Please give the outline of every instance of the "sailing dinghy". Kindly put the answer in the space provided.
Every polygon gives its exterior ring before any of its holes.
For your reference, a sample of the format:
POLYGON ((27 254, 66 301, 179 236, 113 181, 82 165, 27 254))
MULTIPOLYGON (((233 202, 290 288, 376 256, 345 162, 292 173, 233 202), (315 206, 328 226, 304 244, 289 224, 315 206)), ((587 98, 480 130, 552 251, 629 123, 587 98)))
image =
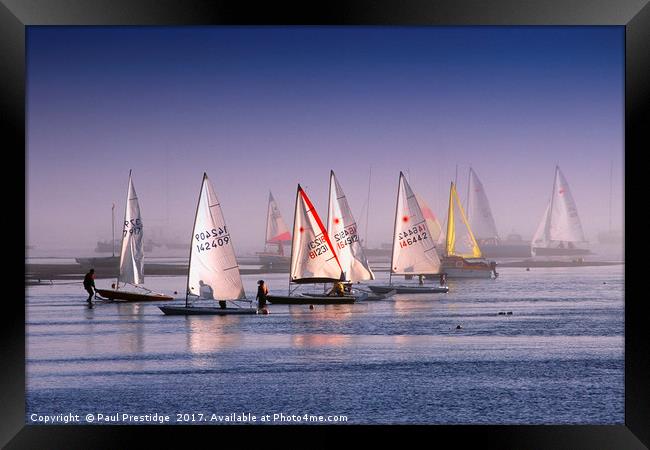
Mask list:
POLYGON ((523 241, 503 240, 499 237, 495 222, 485 190, 475 171, 470 166, 469 171, 467 205, 467 219, 473 233, 480 247, 482 255, 486 257, 530 257, 531 253, 530 244, 523 241))
POLYGON ((257 253, 261 264, 264 268, 269 270, 276 269, 287 269, 290 264, 290 257, 284 254, 284 243, 291 241, 291 235, 283 219, 278 206, 271 192, 269 192, 265 239, 265 251, 257 253))
MULTIPOLYGON (((364 252, 358 232, 358 228, 344 193, 333 171, 330 171, 330 178, 327 230, 333 248, 337 255, 340 264, 346 277, 346 283, 356 283, 375 279, 364 252)), ((320 294, 305 293, 306 296, 319 296, 320 294)), ((352 292, 345 295, 352 296, 356 295, 352 292)))
POLYGON ((154 292, 139 285, 144 282, 144 275, 143 226, 138 199, 133 184, 131 170, 130 172, 127 193, 121 250, 119 262, 119 273, 114 289, 96 289, 96 293, 104 299, 123 302, 156 301, 166 301, 173 300, 173 297, 159 293, 154 292), (122 289, 127 285, 141 289, 146 292, 136 292, 122 289))
POLYGON ((533 255, 538 256, 564 256, 585 255, 591 253, 588 249, 578 247, 587 243, 585 238, 575 203, 567 182, 560 168, 556 166, 552 195, 543 217, 536 231, 531 244, 533 255))
POLYGON ((496 263, 483 258, 480 248, 470 227, 459 199, 454 182, 451 182, 447 222, 446 252, 442 260, 442 269, 449 278, 492 278, 497 276, 496 263))
POLYGON ((384 294, 393 290, 396 294, 410 293, 448 293, 448 286, 424 285, 392 285, 392 275, 396 274, 409 275, 432 275, 440 273, 440 261, 435 248, 435 239, 414 193, 401 171, 399 177, 393 237, 393 245, 389 285, 369 285, 370 290, 378 294, 384 294))
POLYGON ((225 222, 221 207, 213 187, 205 172, 204 174, 193 227, 186 294, 184 306, 178 305, 160 306, 161 311, 167 315, 210 315, 257 314, 257 309, 251 306, 252 302, 246 299, 245 293, 231 238, 225 222), (194 299, 206 299, 219 302, 220 306, 195 306, 188 301, 190 296, 194 299), (242 301, 246 306, 239 305, 242 301))
POLYGON ((296 198, 291 256, 289 295, 284 296, 276 295, 268 295, 267 300, 272 304, 344 304, 353 303, 359 299, 365 298, 367 294, 359 296, 352 295, 336 296, 329 296, 324 294, 298 295, 292 295, 291 283, 298 285, 313 283, 333 283, 345 280, 344 271, 327 232, 312 203, 300 185, 298 185, 296 198))

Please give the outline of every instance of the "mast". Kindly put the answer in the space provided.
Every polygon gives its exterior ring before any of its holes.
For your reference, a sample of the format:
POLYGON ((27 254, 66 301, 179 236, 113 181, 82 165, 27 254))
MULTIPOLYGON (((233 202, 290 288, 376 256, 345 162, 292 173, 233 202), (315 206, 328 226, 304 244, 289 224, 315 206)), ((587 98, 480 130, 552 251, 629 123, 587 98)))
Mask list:
MULTIPOLYGON (((129 205, 129 196, 130 192, 131 176, 132 171, 130 168, 129 175, 129 181, 127 187, 127 197, 125 207, 124 219, 123 223, 126 222, 126 218, 127 212, 129 205)), ((118 273, 116 281, 116 290, 119 286, 119 278, 121 273, 122 267, 121 269, 122 257, 121 250, 120 251, 120 261, 118 265, 119 269, 118 268, 118 273)), ((121 242, 121 249, 122 249, 124 242, 125 237, 124 231, 121 242)))
POLYGON ((559 165, 556 165, 556 168, 554 178, 552 194, 547 219, 545 230, 546 239, 550 242, 550 233, 551 221, 553 213, 553 206, 556 187, 559 168, 559 165))
POLYGON ((471 164, 468 173, 467 195, 466 208, 468 215, 467 219, 469 220, 469 216, 470 206, 469 204, 470 200, 470 191, 471 175, 472 171, 471 164))
POLYGON ((269 239, 268 232, 269 223, 271 204, 272 194, 270 190, 269 191, 269 196, 267 208, 267 214, 266 223, 265 236, 264 249, 266 252, 268 241, 268 237, 269 239))
POLYGON ((192 258, 192 247, 194 244, 194 229, 196 225, 196 220, 198 215, 199 207, 203 190, 204 185, 207 178, 207 174, 205 171, 204 173, 201 185, 200 194, 198 198, 194 221, 191 236, 189 250, 190 251, 188 265, 188 272, 186 290, 185 307, 188 307, 189 283, 191 262, 192 258))
POLYGON ((389 285, 393 284, 392 283, 392 275, 394 260, 395 246, 396 234, 396 230, 398 217, 398 207, 400 192, 400 188, 402 184, 402 177, 405 175, 400 171, 398 182, 398 187, 396 200, 394 225, 393 238, 393 247, 391 255, 391 265, 389 273, 389 285))
MULTIPOLYGON (((446 241, 446 253, 449 257, 453 252, 449 252, 450 246, 450 236, 455 232, 454 228, 453 205, 453 192, 454 184, 455 183, 451 182, 450 189, 449 201, 448 210, 447 220, 446 241)), ((455 234, 454 237, 455 240, 455 234)))
POLYGON ((290 258, 289 282, 288 287, 288 295, 292 294, 291 293, 291 277, 293 272, 294 254, 294 242, 296 238, 295 235, 295 228, 299 196, 301 188, 299 182, 298 184, 295 203, 294 214, 294 219, 292 229, 293 236, 292 237, 292 242, 290 258))
POLYGON ((366 248, 368 248, 368 242, 367 244, 368 235, 367 231, 368 227, 369 217, 370 193, 371 183, 371 167, 370 165, 369 170, 368 192, 367 200, 366 221, 364 233, 364 236, 366 240, 366 248))
MULTIPOLYGON (((115 204, 113 201, 112 208, 112 256, 115 257, 115 244, 114 231, 115 227, 114 222, 114 214, 115 204)), ((127 196, 128 198, 128 194, 127 192, 127 196)))
POLYGON ((611 234, 612 230, 612 197, 613 175, 613 160, 611 160, 610 163, 610 182, 609 203, 609 231, 611 234))

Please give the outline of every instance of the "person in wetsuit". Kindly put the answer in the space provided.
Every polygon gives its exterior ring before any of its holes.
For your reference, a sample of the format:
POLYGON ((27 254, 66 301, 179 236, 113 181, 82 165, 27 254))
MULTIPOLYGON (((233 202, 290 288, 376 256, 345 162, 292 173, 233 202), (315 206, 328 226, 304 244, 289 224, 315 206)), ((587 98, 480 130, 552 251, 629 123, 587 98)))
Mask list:
POLYGON ((86 273, 83 282, 84 289, 88 292, 89 295, 87 301, 88 303, 92 303, 92 299, 95 294, 95 289, 96 289, 94 280, 95 276, 94 273, 94 269, 90 269, 88 273, 86 273))
POLYGON ((262 309, 265 308, 268 294, 268 288, 265 284, 264 280, 259 280, 258 283, 258 287, 256 299, 258 300, 258 309, 262 309))

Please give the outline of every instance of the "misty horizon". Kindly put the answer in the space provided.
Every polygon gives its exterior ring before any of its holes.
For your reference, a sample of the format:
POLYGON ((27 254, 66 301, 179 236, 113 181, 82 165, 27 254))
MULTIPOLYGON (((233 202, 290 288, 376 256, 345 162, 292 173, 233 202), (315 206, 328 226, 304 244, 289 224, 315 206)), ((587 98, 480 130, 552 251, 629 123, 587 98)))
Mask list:
POLYGON ((285 221, 291 230, 298 182, 326 220, 330 169, 334 171, 346 195, 364 241, 370 248, 391 242, 399 171, 404 171, 413 190, 425 199, 441 223, 445 222, 450 182, 457 178, 460 200, 466 206, 468 172, 470 165, 484 185, 501 239, 514 232, 530 240, 550 199, 556 163, 560 166, 570 186, 587 239, 594 242, 599 231, 623 229, 624 73, 624 32, 622 27, 146 27, 27 27, 27 110, 26 243, 41 249, 86 248, 91 252, 99 240, 111 240, 111 205, 115 203, 116 238, 120 238, 129 170, 133 170, 133 181, 142 212, 145 238, 189 243, 203 171, 211 178, 238 255, 263 250, 268 194, 271 190, 285 221))

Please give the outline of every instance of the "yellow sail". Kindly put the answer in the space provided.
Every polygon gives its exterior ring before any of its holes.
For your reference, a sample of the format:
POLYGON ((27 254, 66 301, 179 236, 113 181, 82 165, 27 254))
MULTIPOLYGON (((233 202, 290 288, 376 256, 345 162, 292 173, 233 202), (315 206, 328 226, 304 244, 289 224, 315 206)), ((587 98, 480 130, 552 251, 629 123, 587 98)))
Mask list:
POLYGON ((465 258, 479 258, 482 256, 481 251, 472 232, 459 199, 454 183, 452 181, 450 189, 447 229, 446 246, 446 252, 448 256, 459 256, 465 258), (456 231, 456 216, 459 216, 464 226, 464 232, 457 236, 456 231), (462 244, 462 250, 457 248, 457 244, 462 244), (462 242, 457 242, 459 240, 462 242))

